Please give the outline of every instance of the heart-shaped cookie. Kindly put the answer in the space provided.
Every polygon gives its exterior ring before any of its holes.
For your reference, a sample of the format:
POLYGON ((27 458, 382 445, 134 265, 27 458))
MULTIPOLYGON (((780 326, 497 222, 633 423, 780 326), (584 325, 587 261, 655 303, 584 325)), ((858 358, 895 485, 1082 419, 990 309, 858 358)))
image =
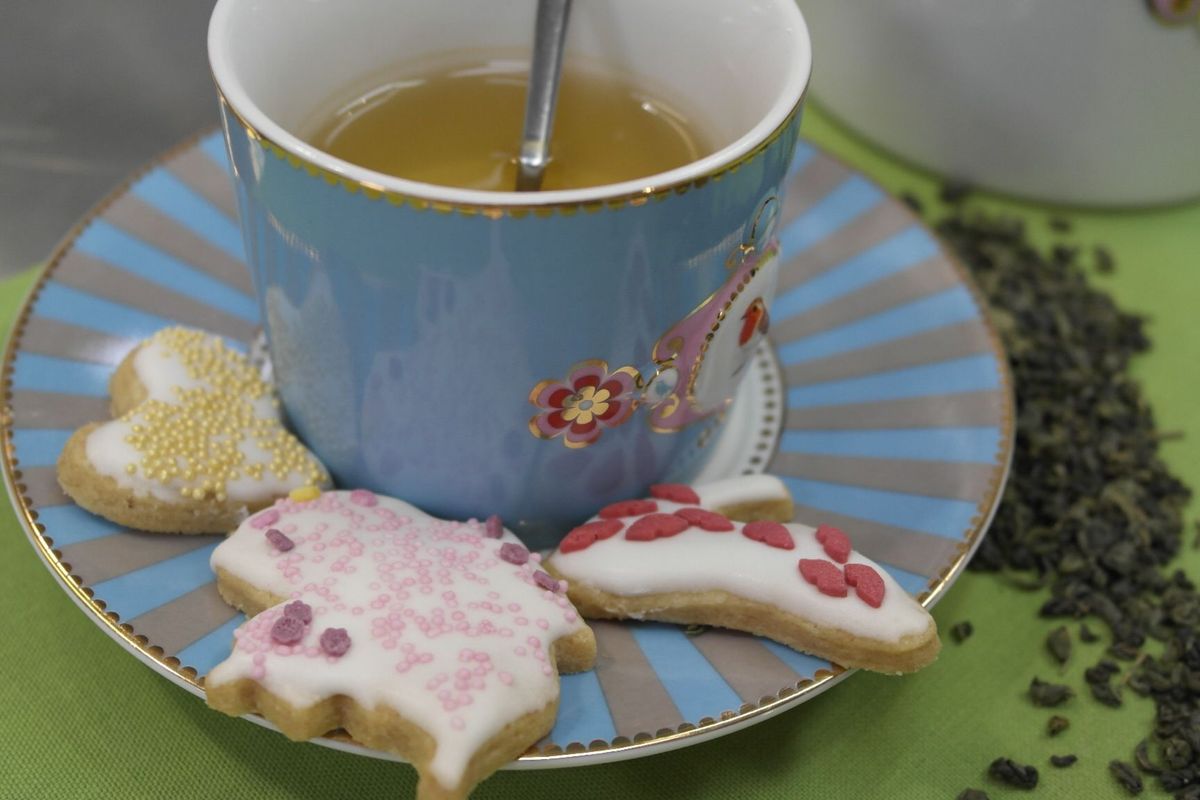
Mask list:
POLYGON ((283 424, 277 398, 245 356, 226 345, 220 338, 198 330, 176 327, 161 330, 126 355, 109 382, 113 421, 84 425, 71 436, 57 462, 58 479, 65 492, 81 507, 124 526, 155 532, 223 533, 233 529, 246 516, 289 492, 311 490, 330 484, 325 468, 283 424))

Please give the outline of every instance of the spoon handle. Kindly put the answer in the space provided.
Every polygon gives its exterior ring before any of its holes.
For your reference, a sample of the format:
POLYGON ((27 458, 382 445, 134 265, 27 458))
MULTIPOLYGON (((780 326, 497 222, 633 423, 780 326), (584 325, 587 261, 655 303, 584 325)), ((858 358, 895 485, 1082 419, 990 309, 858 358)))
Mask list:
POLYGON ((539 0, 536 19, 534 48, 527 94, 523 134, 518 164, 517 191, 535 191, 540 188, 544 171, 549 161, 549 146, 561 71, 563 51, 571 0, 539 0))

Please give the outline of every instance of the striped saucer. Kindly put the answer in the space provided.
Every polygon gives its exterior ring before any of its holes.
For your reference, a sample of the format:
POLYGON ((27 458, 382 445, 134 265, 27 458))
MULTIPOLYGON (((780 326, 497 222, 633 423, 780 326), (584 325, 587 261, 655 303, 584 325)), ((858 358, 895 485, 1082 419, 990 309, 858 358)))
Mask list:
MULTIPOLYGON (((1013 431, 1012 399, 1004 356, 966 273, 902 204, 848 167, 802 142, 793 167, 779 226, 782 258, 779 295, 771 311, 774 354, 760 357, 770 381, 750 427, 771 432, 743 465, 781 476, 796 498, 798 520, 830 523, 852 532, 857 549, 878 562, 928 607, 957 577, 991 519, 1007 472, 1013 431)), ((56 485, 53 464, 73 428, 108 415, 106 388, 110 372, 136 341, 176 322, 206 329, 249 346, 259 326, 220 135, 208 134, 173 151, 116 191, 67 235, 22 311, 6 352, 3 389, 12 424, 3 460, 9 494, 34 548, 82 610, 137 658, 194 693, 202 693, 200 678, 227 655, 240 616, 219 599, 207 561, 220 537, 148 535, 121 529, 74 506, 56 485)), ((672 749, 753 724, 814 696, 850 673, 836 665, 754 637, 714 630, 691 636, 673 625, 601 623, 595 625, 601 656, 595 671, 564 677, 559 718, 551 734, 516 763, 517 768, 595 763, 672 749)), ((330 746, 366 752, 358 744, 334 738, 330 746)))

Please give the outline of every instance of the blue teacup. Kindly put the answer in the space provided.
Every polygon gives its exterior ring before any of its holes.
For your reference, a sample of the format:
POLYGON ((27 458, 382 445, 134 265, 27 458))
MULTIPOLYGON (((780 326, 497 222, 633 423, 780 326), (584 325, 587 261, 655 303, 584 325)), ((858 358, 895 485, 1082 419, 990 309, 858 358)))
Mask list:
POLYGON ((212 18, 208 44, 235 176, 243 230, 281 397, 293 425, 342 485, 367 487, 412 501, 437 514, 462 518, 497 513, 536 544, 545 545, 607 501, 642 494, 653 481, 685 480, 700 467, 750 354, 767 329, 776 273, 774 230, 782 183, 795 146, 811 61, 809 39, 793 0, 613 0, 574 4, 567 48, 572 56, 619 66, 681 99, 719 150, 698 162, 636 181, 571 191, 487 192, 433 186, 373 172, 322 153, 292 134, 323 100, 391 63, 451 52, 528 53, 535 5, 476 0, 220 0, 212 18))

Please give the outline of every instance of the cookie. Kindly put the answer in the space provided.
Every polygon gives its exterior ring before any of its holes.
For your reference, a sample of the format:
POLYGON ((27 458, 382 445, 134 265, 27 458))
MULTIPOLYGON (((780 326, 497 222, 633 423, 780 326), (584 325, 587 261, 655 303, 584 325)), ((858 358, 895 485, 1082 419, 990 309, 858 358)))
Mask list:
POLYGON ((751 476, 695 487, 673 484, 652 487, 651 498, 614 503, 568 534, 546 564, 549 571, 570 581, 569 597, 586 618, 623 618, 712 625, 750 632, 846 666, 892 673, 911 672, 932 662, 941 648, 933 618, 878 565, 852 550, 847 534, 830 526, 811 527, 780 521, 791 519, 791 498, 781 481, 769 476, 751 476), (740 512, 756 518, 735 523, 740 512))
POLYGON ((123 526, 156 532, 223 533, 235 527, 247 514, 267 506, 279 496, 328 485, 329 477, 320 462, 283 425, 277 398, 246 358, 216 337, 197 330, 175 327, 162 330, 130 351, 117 368, 109 382, 113 421, 88 424, 72 434, 57 462, 57 476, 62 489, 80 506, 123 526))
POLYGON ((399 755, 414 763, 420 775, 418 798, 463 798, 483 778, 520 754, 550 731, 556 716, 559 692, 558 673, 590 669, 595 657, 595 638, 565 595, 566 585, 541 569, 539 554, 529 552, 494 516, 486 522, 438 520, 401 501, 362 490, 329 492, 305 503, 287 498, 249 518, 213 552, 211 561, 222 597, 252 617, 235 631, 232 654, 205 677, 208 705, 231 715, 259 712, 292 739, 308 739, 340 727, 368 746, 399 755))

